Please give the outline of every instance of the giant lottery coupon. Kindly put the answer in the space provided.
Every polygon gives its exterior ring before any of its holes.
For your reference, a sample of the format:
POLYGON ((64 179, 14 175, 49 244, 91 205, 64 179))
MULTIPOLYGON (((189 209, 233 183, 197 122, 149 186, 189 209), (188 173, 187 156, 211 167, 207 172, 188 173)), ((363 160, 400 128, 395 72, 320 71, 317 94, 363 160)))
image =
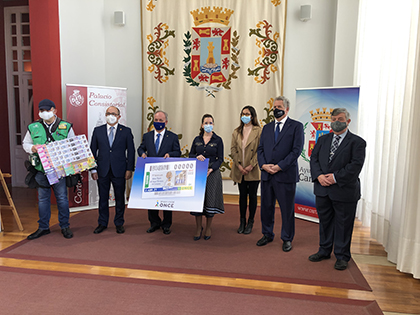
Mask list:
POLYGON ((128 208, 137 209, 155 209, 177 211, 187 211, 202 212, 206 187, 208 164, 208 158, 201 162, 195 158, 176 158, 138 157, 129 200, 128 208))
POLYGON ((196 161, 194 160, 187 161, 156 163, 145 163, 144 170, 144 178, 143 182, 144 186, 142 194, 142 198, 156 198, 157 196, 162 197, 189 197, 194 196, 195 179, 196 171, 196 161))
POLYGON ((95 159, 94 158, 85 135, 80 135, 74 137, 52 142, 48 144, 40 145, 36 146, 40 160, 44 169, 46 177, 51 185, 57 183, 60 178, 82 172, 82 171, 96 167, 95 159))

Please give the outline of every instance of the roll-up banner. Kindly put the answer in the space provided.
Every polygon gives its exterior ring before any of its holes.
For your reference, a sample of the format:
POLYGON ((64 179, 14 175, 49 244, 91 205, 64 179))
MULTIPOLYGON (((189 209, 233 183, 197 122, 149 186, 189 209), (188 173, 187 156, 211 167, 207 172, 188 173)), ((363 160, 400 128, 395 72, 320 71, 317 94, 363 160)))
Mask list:
MULTIPOLYGON (((66 95, 67 121, 73 124, 73 129, 76 135, 85 134, 90 144, 90 142, 94 127, 106 124, 105 115, 106 109, 111 106, 115 106, 119 109, 121 114, 120 123, 126 125, 126 114, 127 92, 127 88, 93 86, 70 84, 66 84, 66 95)), ((88 171, 82 172, 82 182, 77 185, 75 190, 69 188, 69 201, 70 211, 77 211, 97 208, 99 199, 96 182, 91 179, 88 171)), ((115 201, 111 187, 110 202, 115 201)))
POLYGON ((296 188, 295 207, 295 216, 301 218, 311 221, 318 222, 318 218, 315 203, 315 196, 313 193, 313 185, 310 170, 310 157, 313 149, 319 137, 327 133, 331 132, 330 121, 331 113, 334 108, 345 108, 349 111, 351 122, 349 126, 350 131, 357 134, 358 117, 359 87, 327 87, 321 88, 296 89, 296 118, 303 123, 304 127, 305 139, 304 148, 298 161, 299 165, 299 181, 296 188))

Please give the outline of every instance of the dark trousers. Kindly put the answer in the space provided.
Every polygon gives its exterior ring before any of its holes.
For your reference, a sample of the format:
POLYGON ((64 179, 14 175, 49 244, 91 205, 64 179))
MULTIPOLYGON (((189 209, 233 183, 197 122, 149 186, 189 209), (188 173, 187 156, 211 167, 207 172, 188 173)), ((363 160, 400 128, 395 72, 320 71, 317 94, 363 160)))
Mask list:
POLYGON ((238 183, 239 194, 239 198, 240 218, 242 219, 246 219, 247 201, 249 195, 249 220, 254 220, 255 215, 257 206, 257 194, 259 183, 259 181, 245 181, 243 176, 241 183, 238 183))
POLYGON ((334 201, 328 197, 322 197, 316 196, 316 207, 319 219, 319 225, 320 243, 319 252, 323 255, 330 255, 334 246, 334 253, 337 259, 349 261, 351 257, 350 251, 352 234, 353 230, 357 204, 357 202, 348 202, 334 201))
POLYGON ((109 216, 109 196, 111 182, 113 187, 115 196, 115 213, 114 222, 115 226, 120 226, 124 224, 125 198, 125 186, 126 182, 125 177, 115 177, 110 169, 107 175, 104 177, 99 176, 97 181, 99 196, 99 214, 98 223, 104 226, 108 226, 109 216))
POLYGON ((163 228, 169 228, 172 224, 172 211, 168 211, 164 210, 163 213, 163 218, 164 216, 163 222, 159 216, 159 210, 148 210, 148 218, 150 222, 152 227, 157 226, 159 226, 163 228))
POLYGON ((282 241, 292 241, 294 237, 295 231, 294 209, 295 199, 296 183, 286 183, 278 182, 273 179, 266 181, 261 181, 261 211, 262 233, 273 240, 274 236, 273 230, 274 226, 275 208, 276 199, 278 202, 280 207, 282 220, 281 237, 282 241))

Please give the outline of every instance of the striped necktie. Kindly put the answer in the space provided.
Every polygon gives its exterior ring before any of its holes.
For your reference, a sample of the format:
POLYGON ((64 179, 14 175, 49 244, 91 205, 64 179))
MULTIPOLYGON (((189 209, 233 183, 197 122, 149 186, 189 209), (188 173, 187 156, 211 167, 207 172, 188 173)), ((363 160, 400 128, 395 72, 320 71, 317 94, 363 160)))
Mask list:
POLYGON ((340 136, 339 135, 335 135, 334 138, 332 146, 330 152, 329 161, 330 163, 335 153, 338 148, 340 139, 340 136))

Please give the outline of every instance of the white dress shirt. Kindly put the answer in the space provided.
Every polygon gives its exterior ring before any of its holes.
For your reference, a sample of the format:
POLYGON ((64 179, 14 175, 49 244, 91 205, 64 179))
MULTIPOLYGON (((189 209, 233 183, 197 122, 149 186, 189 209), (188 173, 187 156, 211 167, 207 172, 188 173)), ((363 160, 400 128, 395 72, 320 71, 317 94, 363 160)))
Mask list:
MULTIPOLYGON (((286 121, 288 118, 288 116, 285 116, 282 120, 280 120, 279 130, 281 133, 283 126, 284 126, 286 121)), ((279 121, 275 120, 274 128, 274 132, 277 126, 277 123, 279 123, 279 121)))

